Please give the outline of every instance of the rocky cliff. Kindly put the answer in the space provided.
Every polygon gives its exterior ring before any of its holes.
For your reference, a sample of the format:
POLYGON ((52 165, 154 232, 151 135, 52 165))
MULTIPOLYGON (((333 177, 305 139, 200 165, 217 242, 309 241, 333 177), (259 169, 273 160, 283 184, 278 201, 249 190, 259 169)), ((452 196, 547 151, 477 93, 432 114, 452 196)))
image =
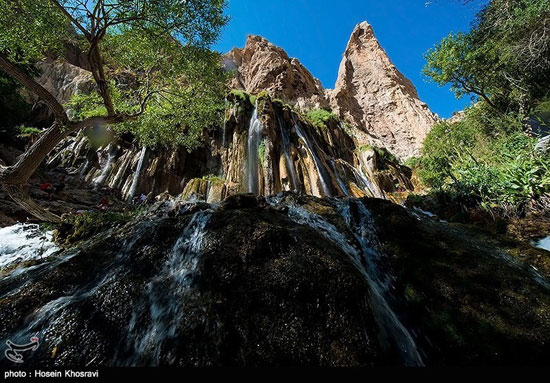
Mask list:
POLYGON ((411 81, 404 77, 393 64, 378 42, 370 25, 365 22, 356 26, 349 40, 339 71, 335 89, 329 92, 331 106, 344 118, 349 120, 358 130, 359 141, 374 143, 386 148, 401 159, 406 159, 418 155, 424 139, 436 121, 436 117, 418 97, 417 91, 411 81))
POLYGON ((264 91, 275 97, 297 105, 300 109, 323 108, 330 106, 324 90, 319 80, 313 77, 311 73, 295 58, 290 58, 284 50, 274 45, 262 37, 250 35, 247 39, 245 47, 241 49, 235 48, 224 56, 224 66, 227 71, 235 71, 235 76, 230 84, 231 88, 244 90, 250 93, 257 94, 264 91))
POLYGON ((424 102, 420 101, 415 86, 397 70, 377 40, 370 25, 365 22, 356 26, 350 38, 341 63, 335 89, 323 89, 321 84, 297 59, 289 58, 285 51, 259 36, 249 36, 243 49, 236 48, 224 56, 225 69, 236 71, 230 86, 255 94, 263 91, 294 105, 300 110, 305 111, 315 108, 332 108, 342 119, 351 123, 358 146, 366 144, 386 148, 402 160, 418 155, 423 141, 437 119, 424 102))
POLYGON ((254 100, 247 93, 233 92, 227 96, 226 122, 219 129, 210 133, 207 145, 190 153, 180 149, 145 148, 130 139, 117 138, 96 148, 92 147, 89 138, 93 131, 89 130, 79 135, 70 137, 58 146, 47 162, 48 168, 63 168, 76 179, 96 188, 108 188, 117 192, 121 199, 128 200, 143 194, 153 197, 165 194, 177 196, 184 200, 200 200, 217 203, 230 195, 247 192, 263 196, 274 195, 283 191, 294 191, 319 197, 340 196, 399 198, 400 192, 413 189, 408 169, 389 159, 381 158, 378 152, 368 147, 357 148, 348 131, 334 120, 325 128, 314 125, 282 102, 273 100, 266 94, 254 100))

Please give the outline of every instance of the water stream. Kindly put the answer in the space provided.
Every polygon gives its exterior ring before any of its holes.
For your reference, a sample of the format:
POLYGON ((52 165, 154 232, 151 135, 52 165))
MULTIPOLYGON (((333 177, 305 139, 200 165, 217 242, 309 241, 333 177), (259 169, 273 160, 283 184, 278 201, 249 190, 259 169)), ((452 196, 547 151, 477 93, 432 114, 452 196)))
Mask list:
POLYGON ((283 153, 287 166, 288 171, 290 175, 292 184, 291 186, 293 189, 291 190, 298 191, 298 184, 295 170, 293 162, 290 156, 290 140, 287 132, 286 131, 286 127, 282 118, 280 115, 278 115, 279 129, 280 127, 282 145, 283 147, 283 153))
POLYGON ((324 173, 324 169, 308 136, 304 133, 300 127, 298 122, 295 121, 295 130, 298 135, 302 140, 306 146, 307 151, 309 152, 312 158, 317 171, 319 180, 325 197, 329 197, 333 195, 330 190, 326 181, 324 173))
POLYGON ((128 193, 127 199, 130 201, 135 195, 141 174, 144 162, 146 157, 147 151, 147 147, 143 146, 141 150, 141 151, 138 163, 135 171, 133 177, 132 183, 128 193))
POLYGON ((259 147, 262 136, 262 132, 263 128, 260 120, 258 117, 258 109, 256 103, 254 110, 249 126, 248 137, 247 168, 248 192, 257 195, 259 194, 259 174, 258 176, 259 168, 259 147))

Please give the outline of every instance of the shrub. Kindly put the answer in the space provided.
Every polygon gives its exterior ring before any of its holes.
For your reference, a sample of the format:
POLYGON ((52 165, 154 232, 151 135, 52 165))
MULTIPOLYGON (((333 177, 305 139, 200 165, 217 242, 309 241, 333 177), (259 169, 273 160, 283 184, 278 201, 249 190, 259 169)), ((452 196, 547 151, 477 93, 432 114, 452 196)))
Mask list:
POLYGON ((306 113, 305 117, 308 122, 315 127, 322 130, 327 130, 329 122, 338 122, 339 120, 338 116, 330 111, 325 109, 313 109, 306 113))

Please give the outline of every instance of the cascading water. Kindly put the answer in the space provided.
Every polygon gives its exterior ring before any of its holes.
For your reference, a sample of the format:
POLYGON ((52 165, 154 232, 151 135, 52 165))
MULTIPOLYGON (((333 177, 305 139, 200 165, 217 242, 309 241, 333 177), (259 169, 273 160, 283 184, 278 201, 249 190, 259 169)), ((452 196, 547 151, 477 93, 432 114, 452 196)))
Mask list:
POLYGON ((108 159, 99 176, 93 180, 93 183, 96 188, 102 186, 106 180, 110 173, 112 163, 116 156, 118 149, 115 145, 109 150, 108 155, 108 159))
POLYGON ((298 190, 298 184, 296 175, 294 165, 290 157, 290 140, 287 132, 286 131, 284 122, 281 116, 277 114, 281 135, 281 139, 283 148, 283 152, 289 173, 291 178, 292 186, 293 190, 298 190))
POLYGON ((307 149, 311 156, 314 162, 324 194, 324 196, 328 197, 333 196, 329 188, 324 175, 324 170, 313 146, 310 141, 308 136, 304 133, 300 127, 298 122, 294 120, 296 132, 305 144, 307 149))
POLYGON ((52 232, 41 230, 39 225, 35 224, 25 224, 19 223, 12 226, 0 228, 0 270, 24 262, 47 258, 55 253, 60 249, 53 243, 52 232))
POLYGON ((258 174, 259 154, 259 147, 262 136, 262 132, 263 128, 260 120, 258 117, 258 108, 256 103, 252 117, 250 121, 248 135, 247 170, 248 192, 257 195, 259 194, 259 178, 258 174))
POLYGON ((336 167, 334 159, 332 159, 331 162, 334 174, 339 185, 341 189, 345 196, 349 196, 349 192, 348 192, 347 188, 344 183, 340 176, 336 167))
MULTIPOLYGON (((418 351, 414 340, 387 302, 386 295, 391 285, 391 277, 381 272, 378 265, 383 262, 383 257, 377 249, 376 237, 369 211, 361 204, 357 206, 356 212, 359 217, 358 223, 351 213, 349 201, 341 201, 337 206, 338 211, 346 222, 355 240, 359 244, 360 250, 357 249, 347 236, 324 218, 292 203, 288 204, 288 216, 295 222, 315 229, 345 252, 368 282, 371 291, 370 302, 376 320, 381 331, 383 343, 390 349, 396 350, 402 363, 407 366, 423 366, 423 361, 418 351)), ((273 205, 277 205, 279 201, 276 197, 268 201, 273 205)))
POLYGON ((146 287, 143 301, 137 306, 128 325, 128 333, 126 339, 128 339, 129 357, 125 364, 130 366, 143 365, 158 365, 160 356, 169 346, 170 341, 176 338, 185 315, 184 298, 192 289, 193 282, 197 276, 197 267, 204 238, 206 233, 205 228, 213 212, 207 211, 196 212, 173 247, 161 271, 146 287))
POLYGON ((371 181, 366 176, 362 171, 362 169, 358 170, 354 167, 351 167, 352 171, 357 182, 358 182, 365 192, 369 193, 371 197, 385 198, 379 194, 381 193, 377 193, 371 181))
POLYGON ((139 178, 141 174, 142 169, 146 156, 147 151, 147 147, 143 146, 141 150, 140 157, 137 165, 136 170, 134 173, 132 183, 127 196, 127 199, 130 200, 135 196, 137 188, 139 182, 139 178))

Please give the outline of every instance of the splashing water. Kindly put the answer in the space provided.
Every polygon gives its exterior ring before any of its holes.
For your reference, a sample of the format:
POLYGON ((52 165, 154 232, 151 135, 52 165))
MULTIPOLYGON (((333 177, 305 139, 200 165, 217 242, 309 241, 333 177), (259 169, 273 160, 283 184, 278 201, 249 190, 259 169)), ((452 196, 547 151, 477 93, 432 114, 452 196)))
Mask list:
POLYGON ((52 236, 52 232, 41 230, 38 224, 25 224, 19 223, 10 227, 0 228, 0 269, 22 262, 47 258, 55 253, 60 249, 53 243, 52 236))
POLYGON ((550 236, 537 241, 533 241, 532 245, 540 249, 547 250, 545 251, 550 251, 550 236))
POLYGON ((331 162, 332 167, 337 181, 341 189, 345 196, 349 196, 349 192, 343 181, 340 176, 336 167, 334 159, 332 159, 331 162))
POLYGON ((324 196, 328 197, 332 196, 332 194, 325 179, 323 170, 324 170, 318 157, 309 138, 301 129, 298 123, 295 120, 295 128, 296 132, 305 144, 307 149, 311 156, 314 162, 318 175, 321 185, 323 190, 324 196))
MULTIPOLYGON (((324 218, 308 211, 305 208, 289 204, 288 216, 295 222, 315 229, 345 252, 368 282, 371 291, 370 302, 375 318, 381 331, 382 342, 389 348, 396 350, 402 363, 407 366, 423 366, 424 364, 413 338, 387 302, 386 295, 391 287, 392 277, 380 271, 379 265, 383 263, 384 259, 379 251, 373 222, 367 209, 360 202, 356 207, 356 213, 359 217, 358 222, 351 212, 350 201, 339 201, 337 206, 339 212, 344 219, 360 247, 359 251, 342 232, 324 218)), ((276 204, 278 200, 272 199, 269 203, 276 204)))
POLYGON ((158 365, 161 353, 166 355, 165 348, 177 335, 184 318, 185 310, 183 303, 185 295, 188 294, 197 275, 197 267, 201 252, 203 241, 206 234, 205 228, 211 217, 212 211, 202 211, 195 214, 172 249, 164 266, 157 276, 147 285, 144 299, 133 314, 128 327, 128 333, 129 347, 132 351, 129 359, 125 363, 131 366, 147 364, 158 365), (143 320, 147 321, 145 329, 143 329, 143 320))
POLYGON ((248 136, 247 170, 248 186, 248 192, 257 195, 259 194, 258 161, 259 163, 259 147, 263 128, 261 122, 258 117, 258 112, 257 103, 256 103, 249 127, 248 136))
POLYGON ((130 200, 134 197, 136 192, 143 165, 145 160, 147 151, 147 147, 143 146, 141 150, 140 157, 137 165, 136 170, 133 176, 133 180, 129 191, 127 199, 130 200))
POLYGON ((109 150, 108 157, 107 161, 100 174, 100 175, 93 180, 93 184, 94 184, 96 188, 103 185, 109 175, 111 170, 111 166, 114 159, 118 150, 116 146, 115 146, 109 150))

